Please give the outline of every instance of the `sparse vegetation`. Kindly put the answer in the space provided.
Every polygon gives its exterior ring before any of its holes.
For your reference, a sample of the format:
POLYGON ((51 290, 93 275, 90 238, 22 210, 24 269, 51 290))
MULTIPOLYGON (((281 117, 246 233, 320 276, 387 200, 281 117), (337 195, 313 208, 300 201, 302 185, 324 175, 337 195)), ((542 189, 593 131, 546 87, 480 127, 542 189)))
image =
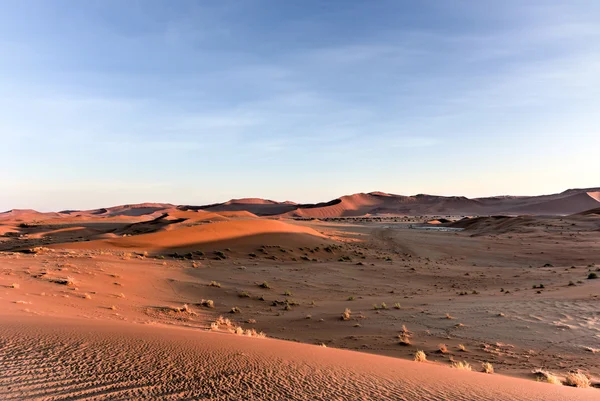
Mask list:
POLYGON ((221 284, 220 283, 215 281, 211 281, 209 285, 209 286, 214 287, 221 288, 221 284))
POLYGON ((351 319, 351 310, 347 308, 346 308, 342 315, 341 319, 345 321, 347 321, 351 319))
POLYGON ((459 351, 463 352, 467 352, 467 351, 466 347, 462 344, 458 344, 458 347, 459 351))
POLYGON ((395 303, 394 306, 395 309, 401 309, 401 304, 399 303, 395 303))
POLYGON ((438 349, 440 353, 444 354, 448 353, 447 345, 442 343, 438 345, 438 349))
POLYGON ((248 298, 251 296, 247 293, 249 292, 244 291, 242 292, 241 292, 237 295, 241 298, 248 298))
POLYGON ((259 283, 259 287, 266 289, 270 289, 271 288, 269 284, 266 281, 264 282, 260 284, 259 283))
POLYGON ((471 365, 468 362, 464 361, 461 361, 457 362, 453 362, 452 364, 452 368, 463 370, 471 371, 472 369, 471 365))
POLYGON ((414 361, 419 362, 423 362, 427 361, 427 357, 424 351, 420 350, 419 350, 415 353, 414 357, 414 361))
POLYGON ((591 386, 591 380, 587 375, 582 372, 578 371, 578 372, 569 372, 565 378, 565 385, 570 386, 581 388, 587 388, 591 386))
POLYGON ((14 289, 19 289, 20 287, 21 286, 17 283, 13 283, 8 287, 14 289))
POLYGON ((355 299, 355 297, 354 296, 350 296, 346 299, 349 301, 354 301, 355 299))
POLYGON ((596 279, 598 278, 598 274, 594 272, 592 272, 588 274, 587 279, 596 279))
POLYGON ((494 369, 492 364, 488 362, 484 362, 483 364, 482 362, 482 372, 489 374, 493 374, 494 373, 494 369))
POLYGON ((241 313, 241 309, 238 307, 233 307, 232 309, 231 307, 230 313, 241 313))
POLYGON ((411 341, 410 336, 408 333, 402 333, 398 335, 399 343, 400 345, 407 346, 411 345, 411 341))
POLYGON ((288 290, 286 290, 283 295, 286 296, 292 296, 292 292, 288 290))
POLYGON ((206 300, 202 299, 200 303, 203 306, 210 308, 214 308, 214 304, 213 300, 206 300))
POLYGON ((536 380, 539 381, 557 385, 562 385, 562 383, 559 378, 555 375, 547 371, 538 368, 533 371, 534 375, 537 377, 536 380))

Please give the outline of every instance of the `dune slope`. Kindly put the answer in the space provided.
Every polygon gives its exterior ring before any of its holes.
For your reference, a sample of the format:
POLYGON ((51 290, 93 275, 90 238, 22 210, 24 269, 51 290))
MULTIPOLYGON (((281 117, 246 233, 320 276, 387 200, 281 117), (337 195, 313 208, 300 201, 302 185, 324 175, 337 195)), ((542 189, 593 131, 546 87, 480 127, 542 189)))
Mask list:
POLYGON ((0 398, 4 400, 43 399, 63 400, 148 399, 176 400, 183 399, 237 400, 354 400, 361 399, 384 400, 597 400, 597 390, 570 388, 506 377, 454 370, 447 367, 301 344, 176 328, 154 327, 124 323, 61 319, 34 317, 3 316, 0 328, 0 398))
POLYGON ((222 243, 255 237, 264 238, 269 235, 276 237, 294 235, 300 237, 307 237, 322 240, 325 236, 310 228, 274 220, 253 219, 251 220, 242 220, 228 221, 181 228, 176 230, 156 232, 126 237, 60 245, 56 247, 96 249, 122 248, 152 251, 167 249, 183 249, 187 247, 194 247, 206 244, 222 243))

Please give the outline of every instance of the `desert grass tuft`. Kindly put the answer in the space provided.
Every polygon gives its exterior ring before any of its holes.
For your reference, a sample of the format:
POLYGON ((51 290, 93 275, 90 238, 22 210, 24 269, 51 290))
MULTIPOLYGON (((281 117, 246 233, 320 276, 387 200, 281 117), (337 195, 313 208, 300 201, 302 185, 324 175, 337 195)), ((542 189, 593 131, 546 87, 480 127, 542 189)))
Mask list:
POLYGON ((562 383, 559 378, 555 375, 547 371, 538 368, 533 371, 534 375, 538 376, 537 377, 536 380, 541 382, 545 382, 556 385, 562 385, 562 383))
POLYGON ((581 388, 589 388, 591 385, 591 381, 589 377, 581 371, 573 372, 568 373, 565 379, 565 385, 569 386, 581 388))
POLYGON ((464 361, 458 361, 460 362, 456 362, 452 363, 452 367, 456 369, 463 370, 471 371, 472 369, 471 365, 468 362, 464 361))
POLYGON ((492 364, 488 362, 484 362, 483 364, 482 362, 482 372, 489 374, 493 374, 494 373, 494 369, 492 364))
POLYGON ((410 337, 408 334, 402 333, 398 335, 399 343, 400 345, 407 346, 411 345, 411 342, 410 337))
POLYGON ((351 319, 351 310, 348 308, 346 308, 341 317, 342 320, 347 321, 351 319))
POLYGON ((421 350, 419 350, 415 353, 414 357, 414 361, 419 362, 423 362, 427 361, 427 358, 425 352, 421 350))

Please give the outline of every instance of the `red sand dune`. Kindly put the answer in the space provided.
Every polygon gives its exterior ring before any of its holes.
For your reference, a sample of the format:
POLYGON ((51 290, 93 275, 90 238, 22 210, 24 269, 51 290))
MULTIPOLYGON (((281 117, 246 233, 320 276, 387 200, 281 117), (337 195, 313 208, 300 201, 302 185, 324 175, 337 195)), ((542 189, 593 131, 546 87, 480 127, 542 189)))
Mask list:
POLYGON ((160 327, 118 322, 3 315, 0 336, 9 346, 0 347, 0 398, 5 400, 38 399, 131 399, 300 400, 540 400, 598 400, 597 389, 578 389, 495 375, 457 370, 431 363, 421 363, 336 349, 269 339, 261 339, 180 328, 160 327))
POLYGON ((175 231, 151 233, 112 239, 92 241, 81 243, 71 243, 54 246, 66 248, 106 249, 115 248, 154 251, 165 249, 175 249, 192 248, 213 243, 220 243, 244 239, 246 242, 249 238, 260 237, 263 241, 265 235, 270 235, 275 237, 287 235, 294 235, 302 238, 311 237, 313 242, 316 238, 322 242, 326 237, 311 228, 299 226, 274 220, 253 219, 255 220, 240 220, 221 222, 197 226, 180 228, 175 231))

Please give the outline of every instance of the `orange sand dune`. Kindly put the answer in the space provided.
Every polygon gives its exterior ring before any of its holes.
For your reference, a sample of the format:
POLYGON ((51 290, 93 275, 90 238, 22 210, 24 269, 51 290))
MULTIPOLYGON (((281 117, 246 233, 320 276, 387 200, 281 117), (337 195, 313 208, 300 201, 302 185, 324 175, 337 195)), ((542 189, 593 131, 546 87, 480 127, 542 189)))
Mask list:
POLYGON ((598 207, 600 206, 600 192, 581 192, 559 198, 556 198, 513 208, 505 210, 508 213, 533 214, 544 215, 542 214, 554 215, 559 214, 564 215, 571 214, 598 207))
POLYGON ((431 363, 421 363, 318 346, 177 328, 105 321, 23 316, 1 316, 0 336, 8 346, 0 347, 0 398, 4 400, 41 399, 127 399, 296 400, 509 400, 598 400, 598 390, 572 388, 495 375, 457 370, 431 363))
POLYGON ((182 228, 166 232, 157 232, 113 239, 59 245, 56 247, 93 249, 104 248, 123 248, 153 251, 164 249, 179 249, 187 247, 194 247, 204 244, 236 240, 244 238, 268 235, 281 236, 290 234, 310 237, 323 240, 325 236, 310 228, 274 220, 235 220, 182 228))

